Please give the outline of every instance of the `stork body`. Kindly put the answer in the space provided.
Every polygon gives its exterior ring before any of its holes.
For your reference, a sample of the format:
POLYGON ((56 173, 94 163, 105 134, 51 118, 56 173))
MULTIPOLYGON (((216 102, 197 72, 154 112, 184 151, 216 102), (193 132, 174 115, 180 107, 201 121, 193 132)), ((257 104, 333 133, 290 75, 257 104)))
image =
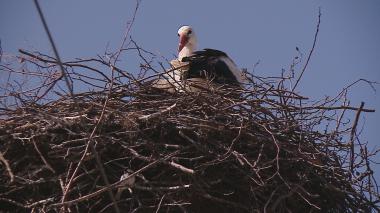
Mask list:
POLYGON ((244 82, 243 77, 240 69, 237 67, 231 58, 229 58, 227 54, 221 51, 213 49, 206 49, 199 51, 195 51, 197 44, 197 39, 193 29, 189 26, 182 26, 178 31, 179 40, 178 51, 178 61, 185 62, 189 63, 189 70, 185 73, 183 73, 182 79, 197 78, 203 78, 212 81, 216 83, 227 84, 232 84, 236 85, 244 82))
POLYGON ((197 38, 193 29, 189 26, 182 26, 178 31, 179 40, 178 49, 178 59, 171 61, 171 65, 175 68, 187 65, 185 68, 173 70, 163 75, 163 79, 159 79, 154 82, 154 87, 166 90, 171 93, 175 91, 183 92, 183 89, 191 91, 198 91, 191 88, 198 86, 202 88, 206 88, 210 86, 210 82, 216 84, 236 86, 240 86, 245 80, 241 71, 227 54, 221 51, 213 49, 205 49, 200 51, 196 51, 197 45, 197 38))
POLYGON ((203 49, 205 50, 194 52, 191 56, 182 58, 182 62, 189 62, 189 67, 188 71, 184 75, 183 79, 196 78, 202 78, 221 84, 229 84, 236 85, 241 84, 243 80, 241 75, 241 71, 237 68, 235 64, 227 55, 227 54, 221 51, 212 49, 203 49))

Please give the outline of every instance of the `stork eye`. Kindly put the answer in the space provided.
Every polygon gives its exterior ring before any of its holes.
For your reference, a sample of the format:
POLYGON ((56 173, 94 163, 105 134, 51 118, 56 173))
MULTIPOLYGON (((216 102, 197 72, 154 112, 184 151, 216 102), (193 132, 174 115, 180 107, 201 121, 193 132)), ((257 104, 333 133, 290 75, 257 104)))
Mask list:
POLYGON ((177 35, 180 36, 179 32, 177 35))
POLYGON ((190 29, 188 32, 188 34, 189 36, 192 32, 190 29))

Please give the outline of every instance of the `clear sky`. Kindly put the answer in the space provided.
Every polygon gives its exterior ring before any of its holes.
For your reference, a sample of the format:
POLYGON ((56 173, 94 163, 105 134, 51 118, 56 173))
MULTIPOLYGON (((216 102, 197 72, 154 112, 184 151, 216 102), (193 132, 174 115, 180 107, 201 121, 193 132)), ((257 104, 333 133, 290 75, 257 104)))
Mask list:
MULTIPOLYGON (((230 1, 225 0, 213 1, 196 0, 188 1, 163 1, 142 0, 131 35, 143 48, 170 59, 175 54, 178 43, 177 32, 178 27, 184 24, 193 25, 198 36, 199 48, 213 48, 225 51, 241 67, 251 69, 256 62, 261 61, 255 70, 256 74, 267 76, 279 75, 282 68, 287 69, 296 53, 296 47, 306 54, 312 45, 319 7, 322 11, 322 21, 317 45, 311 62, 298 89, 301 93, 314 99, 337 95, 343 87, 360 78, 380 82, 380 0, 374 0, 252 0, 230 1)), ((132 16, 135 6, 135 0, 115 0, 111 1, 95 0, 39 0, 63 60, 79 57, 94 57, 98 54, 103 54, 107 47, 112 50, 120 46, 127 22, 132 16)), ((53 55, 45 33, 32 1, 0 0, 0 38, 4 53, 15 54, 19 48, 39 51, 53 55)), ((351 90, 351 104, 359 107, 361 100, 366 103, 365 107, 376 109, 375 113, 366 114, 361 120, 360 128, 365 127, 362 133, 362 142, 369 141, 371 146, 379 148, 380 112, 380 95, 365 84, 361 84, 351 90)), ((136 58, 125 55, 123 59, 128 71, 138 70, 136 58)), ((376 166, 377 177, 380 177, 380 166, 376 166)), ((0 72, 0 78, 5 78, 5 74, 0 72)), ((380 90, 379 84, 376 89, 380 90)))

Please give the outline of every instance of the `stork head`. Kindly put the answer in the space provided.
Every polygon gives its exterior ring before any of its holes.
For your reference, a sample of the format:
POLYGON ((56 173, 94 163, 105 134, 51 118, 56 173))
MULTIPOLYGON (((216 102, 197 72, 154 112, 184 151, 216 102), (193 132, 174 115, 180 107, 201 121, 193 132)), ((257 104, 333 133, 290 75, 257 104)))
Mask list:
POLYGON ((180 27, 178 31, 179 40, 178 51, 178 59, 181 61, 183 57, 186 57, 191 55, 196 49, 197 43, 197 39, 195 34, 193 30, 190 26, 185 25, 185 26, 180 27))

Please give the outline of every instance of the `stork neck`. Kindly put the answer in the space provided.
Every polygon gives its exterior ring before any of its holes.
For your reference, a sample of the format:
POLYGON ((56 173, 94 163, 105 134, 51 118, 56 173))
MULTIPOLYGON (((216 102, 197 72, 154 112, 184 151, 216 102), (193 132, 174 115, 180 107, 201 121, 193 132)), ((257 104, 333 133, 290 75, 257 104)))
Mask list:
POLYGON ((193 54, 191 53, 193 53, 195 49, 193 45, 187 45, 179 52, 178 56, 178 60, 181 61, 182 61, 183 56, 184 57, 187 57, 191 55, 193 54))

